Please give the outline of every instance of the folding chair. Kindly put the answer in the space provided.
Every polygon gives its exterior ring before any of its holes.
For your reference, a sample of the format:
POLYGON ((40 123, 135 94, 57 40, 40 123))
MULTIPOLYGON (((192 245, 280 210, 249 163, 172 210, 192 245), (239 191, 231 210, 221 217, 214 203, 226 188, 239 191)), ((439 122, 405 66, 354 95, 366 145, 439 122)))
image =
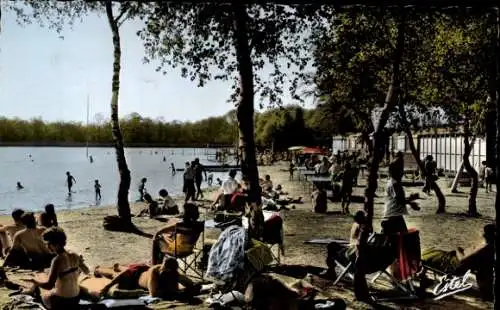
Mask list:
POLYGON ((204 228, 205 224, 204 221, 199 221, 193 226, 187 226, 182 223, 177 224, 174 231, 173 238, 168 240, 162 239, 160 241, 160 247, 161 253, 174 257, 182 262, 179 266, 180 270, 187 275, 188 271, 192 271, 194 279, 195 278, 203 280, 203 271, 197 268, 196 263, 203 253, 204 239, 204 228), (197 244, 201 236, 201 246, 197 244))
MULTIPOLYGON (((406 295, 398 298, 391 298, 391 300, 398 299, 417 299, 416 291, 412 282, 412 277, 418 273, 421 269, 420 258, 420 244, 418 231, 414 230, 406 234, 395 236, 386 236, 379 234, 372 234, 368 241, 369 245, 368 252, 370 264, 366 274, 372 274, 376 273, 375 277, 370 281, 373 285, 378 280, 381 275, 385 275, 389 279, 393 286, 403 292, 406 295), (386 270, 395 263, 397 263, 398 268, 393 275, 386 270), (370 243, 379 235, 382 242, 370 243), (410 240, 410 248, 404 245, 410 240)), ((334 282, 336 285, 342 278, 347 277, 354 279, 354 261, 342 262, 335 258, 335 263, 341 271, 339 275, 334 282)), ((381 301, 385 299, 377 299, 381 301)))

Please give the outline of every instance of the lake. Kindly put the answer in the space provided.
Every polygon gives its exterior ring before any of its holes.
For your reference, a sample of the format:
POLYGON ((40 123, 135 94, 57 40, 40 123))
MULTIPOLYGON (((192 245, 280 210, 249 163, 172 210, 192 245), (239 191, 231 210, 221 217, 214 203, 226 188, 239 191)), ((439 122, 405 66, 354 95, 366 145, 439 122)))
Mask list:
MULTIPOLYGON (((42 210, 45 204, 51 203, 55 205, 57 209, 68 209, 91 206, 95 206, 94 180, 98 179, 102 187, 101 190, 102 198, 99 205, 111 205, 116 204, 116 200, 119 178, 115 155, 113 148, 89 148, 89 154, 93 156, 94 162, 90 163, 86 156, 86 149, 82 147, 0 147, 0 213, 4 214, 9 213, 16 208, 35 211, 42 210), (65 171, 70 171, 76 180, 76 184, 72 187, 74 192, 69 198, 67 192, 65 171), (25 189, 19 190, 15 189, 17 181, 23 185, 25 189)), ((208 154, 214 154, 216 149, 170 148, 130 148, 125 150, 128 166, 131 172, 132 179, 129 198, 132 203, 138 199, 138 186, 140 178, 147 177, 146 189, 153 197, 157 197, 158 191, 163 188, 167 189, 170 195, 182 194, 182 172, 177 172, 174 176, 169 168, 172 162, 176 168, 184 168, 185 161, 192 161, 197 156, 202 164, 215 164, 207 161, 208 154), (165 155, 166 161, 162 161, 165 155)), ((214 172, 214 182, 217 177, 224 179, 228 172, 220 173, 214 172)))

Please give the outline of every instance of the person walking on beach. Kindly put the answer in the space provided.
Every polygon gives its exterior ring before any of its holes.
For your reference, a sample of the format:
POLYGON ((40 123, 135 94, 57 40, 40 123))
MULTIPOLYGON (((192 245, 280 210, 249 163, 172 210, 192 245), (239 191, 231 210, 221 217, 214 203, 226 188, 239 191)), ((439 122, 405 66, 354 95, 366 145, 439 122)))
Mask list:
POLYGON ((142 178, 140 183, 138 187, 139 195, 139 201, 142 202, 144 201, 144 195, 146 191, 145 189, 145 185, 147 181, 147 178, 142 178))
POLYGON ((437 180, 437 176, 435 175, 437 166, 435 161, 434 160, 432 155, 429 155, 425 157, 424 165, 426 172, 425 182, 424 186, 423 191, 425 194, 430 195, 431 190, 431 186, 432 178, 435 182, 437 180))
POLYGON ((75 178, 71 175, 69 171, 66 172, 67 179, 66 184, 67 182, 68 191, 68 195, 71 195, 72 191, 72 187, 75 182, 76 184, 76 182, 75 178))
POLYGON ((101 199, 101 186, 99 182, 100 181, 96 179, 95 182, 94 186, 95 190, 95 197, 96 201, 100 201, 101 199))
POLYGON ((185 202, 189 202, 189 199, 194 200, 196 199, 195 194, 196 194, 195 183, 195 169, 194 171, 195 162, 193 161, 192 163, 186 162, 185 171, 183 176, 184 182, 183 191, 185 194, 185 202))
POLYGON ((203 193, 201 189, 201 184, 203 180, 203 175, 204 173, 205 181, 207 180, 207 174, 204 166, 200 163, 199 158, 195 158, 194 164, 195 163, 194 169, 195 173, 196 194, 196 199, 203 198, 203 193))

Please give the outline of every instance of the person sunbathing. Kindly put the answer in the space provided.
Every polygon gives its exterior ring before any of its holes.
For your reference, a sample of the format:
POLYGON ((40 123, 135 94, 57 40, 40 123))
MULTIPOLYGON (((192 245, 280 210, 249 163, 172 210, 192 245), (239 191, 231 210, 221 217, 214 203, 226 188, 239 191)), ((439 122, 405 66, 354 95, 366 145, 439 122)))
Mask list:
POLYGON ((152 255, 152 264, 156 265, 160 263, 162 254, 161 249, 161 242, 168 244, 172 243, 175 238, 175 234, 176 226, 180 224, 184 227, 193 227, 193 230, 197 228, 199 213, 198 206, 189 202, 184 205, 184 211, 182 219, 176 218, 171 219, 167 222, 166 226, 159 230, 155 233, 153 238, 152 255))
POLYGON ((24 224, 23 224, 21 219, 24 213, 23 209, 14 209, 11 215, 14 222, 13 224, 4 226, 0 226, 0 239, 2 247, 2 254, 6 256, 12 244, 13 239, 15 234, 19 231, 25 228, 24 224))
POLYGON ((462 276, 469 270, 475 274, 477 284, 484 300, 491 300, 493 297, 493 275, 494 253, 495 253, 494 244, 496 236, 496 226, 493 224, 488 224, 483 227, 483 236, 485 241, 484 245, 467 255, 465 255, 465 251, 461 248, 450 252, 432 249, 422 252, 422 261, 429 266, 447 272, 462 276))
POLYGON ((61 228, 54 227, 47 230, 43 235, 43 239, 47 244, 49 249, 57 254, 52 261, 47 280, 31 279, 25 279, 33 284, 32 292, 39 289, 43 304, 49 309, 55 310, 78 309, 80 290, 78 279, 80 271, 89 274, 89 269, 85 264, 81 255, 65 250, 66 240, 66 235, 61 228))
POLYGON ((142 289, 147 290, 150 296, 155 297, 171 297, 176 294, 180 293, 179 284, 184 288, 184 293, 192 296, 197 294, 201 291, 201 286, 196 284, 187 277, 179 273, 177 260, 171 256, 166 256, 161 264, 151 266, 146 264, 137 264, 126 266, 116 264, 111 268, 106 268, 96 267, 94 275, 98 277, 104 277, 112 280, 101 290, 100 295, 105 296, 111 288, 116 285, 119 290, 131 290, 142 289))
POLYGON ((36 221, 33 213, 25 213, 22 217, 22 221, 25 226, 25 228, 19 231, 14 235, 12 247, 5 259, 4 266, 19 266, 29 268, 36 270, 43 269, 49 266, 50 262, 54 256, 49 249, 41 239, 39 231, 37 230, 36 221))

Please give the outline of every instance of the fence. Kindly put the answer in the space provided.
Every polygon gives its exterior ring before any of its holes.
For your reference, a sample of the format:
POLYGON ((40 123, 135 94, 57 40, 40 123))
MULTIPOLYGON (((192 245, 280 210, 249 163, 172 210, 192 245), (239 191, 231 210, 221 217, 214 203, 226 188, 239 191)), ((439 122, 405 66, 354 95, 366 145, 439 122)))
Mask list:
MULTIPOLYGON (((464 150, 464 138, 460 135, 443 135, 419 136, 418 140, 419 144, 419 150, 420 158, 423 158, 428 155, 432 155, 437 163, 437 167, 446 171, 455 172, 459 169, 462 161, 464 150)), ((481 162, 486 160, 486 139, 477 137, 475 140, 470 157, 471 164, 477 169, 480 167, 481 162)))

